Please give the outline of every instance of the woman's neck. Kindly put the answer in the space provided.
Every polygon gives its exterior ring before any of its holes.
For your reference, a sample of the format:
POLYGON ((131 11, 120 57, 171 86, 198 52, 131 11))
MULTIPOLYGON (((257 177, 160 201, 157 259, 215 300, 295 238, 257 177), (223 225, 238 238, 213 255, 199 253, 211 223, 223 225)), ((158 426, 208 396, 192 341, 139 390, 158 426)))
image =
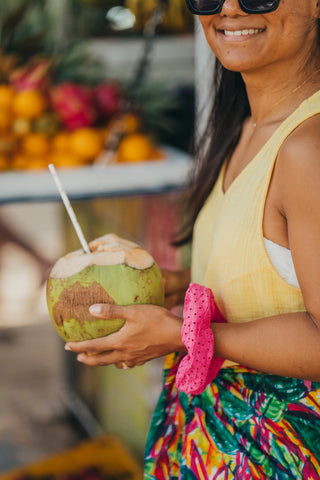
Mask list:
POLYGON ((296 109, 301 102, 320 89, 320 66, 313 66, 303 71, 294 71, 290 74, 287 70, 283 72, 274 72, 253 75, 243 74, 243 79, 246 85, 247 92, 252 116, 252 123, 254 127, 275 123, 281 121, 296 109))

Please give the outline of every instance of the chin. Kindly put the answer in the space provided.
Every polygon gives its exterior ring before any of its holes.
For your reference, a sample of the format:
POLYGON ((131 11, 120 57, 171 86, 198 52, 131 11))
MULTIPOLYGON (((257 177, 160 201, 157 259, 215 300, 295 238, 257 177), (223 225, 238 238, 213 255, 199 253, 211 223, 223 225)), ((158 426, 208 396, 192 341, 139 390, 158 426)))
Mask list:
POLYGON ((231 71, 238 72, 245 72, 251 70, 252 70, 257 66, 253 64, 252 59, 239 59, 239 56, 235 56, 232 58, 218 57, 220 61, 224 68, 231 71))
POLYGON ((247 70, 246 66, 243 65, 243 63, 235 62, 225 62, 220 60, 220 62, 223 66, 226 69, 230 71, 237 72, 243 72, 247 70))

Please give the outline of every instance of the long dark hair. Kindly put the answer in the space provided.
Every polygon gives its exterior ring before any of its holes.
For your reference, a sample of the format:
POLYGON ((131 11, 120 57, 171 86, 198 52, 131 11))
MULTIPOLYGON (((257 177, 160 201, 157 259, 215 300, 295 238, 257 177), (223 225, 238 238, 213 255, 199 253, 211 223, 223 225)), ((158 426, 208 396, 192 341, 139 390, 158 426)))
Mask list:
POLYGON ((216 58, 213 79, 213 102, 207 125, 197 143, 194 156, 195 164, 191 175, 187 194, 185 218, 180 234, 174 244, 178 246, 187 243, 192 239, 194 223, 199 212, 210 193, 217 179, 223 163, 234 148, 239 139, 244 119, 251 113, 245 86, 240 73, 226 70, 216 58))

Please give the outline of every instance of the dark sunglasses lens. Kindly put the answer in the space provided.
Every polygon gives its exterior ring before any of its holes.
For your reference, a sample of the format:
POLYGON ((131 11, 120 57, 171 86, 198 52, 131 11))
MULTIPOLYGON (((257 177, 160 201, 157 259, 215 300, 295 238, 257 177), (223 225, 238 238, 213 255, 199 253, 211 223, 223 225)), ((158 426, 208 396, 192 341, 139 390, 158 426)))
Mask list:
POLYGON ((242 3, 245 8, 251 11, 259 13, 260 12, 266 12, 274 10, 278 7, 279 3, 279 0, 243 0, 242 3))
POLYGON ((223 2, 219 0, 191 0, 190 2, 193 8, 201 12, 212 12, 219 9, 221 5, 223 2))
MULTIPOLYGON (((263 12, 268 12, 274 10, 278 7, 280 0, 243 0, 239 2, 245 11, 256 13, 263 12)), ((195 11, 207 13, 210 12, 218 12, 221 8, 224 0, 189 0, 189 2, 195 11)))

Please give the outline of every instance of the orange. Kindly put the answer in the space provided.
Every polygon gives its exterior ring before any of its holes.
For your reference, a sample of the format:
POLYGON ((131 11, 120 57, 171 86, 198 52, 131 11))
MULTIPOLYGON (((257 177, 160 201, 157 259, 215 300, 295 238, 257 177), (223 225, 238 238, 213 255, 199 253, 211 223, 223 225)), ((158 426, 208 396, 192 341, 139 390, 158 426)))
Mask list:
POLYGON ((154 151, 154 146, 152 142, 145 134, 137 133, 132 133, 123 138, 120 144, 118 151, 118 155, 117 162, 139 162, 148 160, 152 159, 152 155, 154 151))
POLYGON ((109 130, 117 129, 118 126, 127 134, 136 132, 141 129, 142 125, 142 121, 141 119, 137 114, 133 113, 129 113, 119 116, 121 117, 116 118, 110 122, 109 126, 109 130))
POLYGON ((12 107, 13 111, 16 116, 25 118, 30 119, 34 119, 40 116, 46 109, 46 100, 44 96, 40 91, 36 90, 27 90, 16 93, 14 97, 12 107))
POLYGON ((24 169, 28 170, 41 169, 47 168, 48 164, 48 161, 46 157, 39 156, 35 156, 27 155, 23 153, 19 153, 13 156, 11 164, 14 169, 24 169))
POLYGON ((100 133, 96 130, 92 128, 82 128, 72 132, 70 135, 69 144, 69 148, 72 153, 79 157, 89 161, 94 159, 101 153, 103 146, 103 142, 100 133))
POLYGON ((107 126, 103 127, 102 127, 97 130, 99 133, 102 140, 103 145, 104 144, 108 138, 110 133, 110 128, 107 126))
POLYGON ((137 115, 132 113, 128 113, 128 114, 123 115, 122 120, 124 126, 124 130, 128 133, 132 133, 136 132, 141 128, 142 124, 141 118, 137 115))
POLYGON ((0 107, 0 130, 7 130, 12 124, 12 115, 10 111, 11 110, 1 109, 1 105, 0 107))
POLYGON ((4 155, 0 154, 0 170, 2 171, 8 168, 9 164, 9 158, 4 155))
POLYGON ((44 156, 48 153, 50 148, 50 144, 48 139, 46 135, 39 133, 28 133, 22 140, 21 144, 23 152, 29 155, 34 155, 38 156, 39 155, 44 156))
POLYGON ((151 160, 164 160, 166 158, 166 154, 165 153, 162 149, 158 148, 159 149, 154 149, 151 156, 151 160))
POLYGON ((0 84, 0 110, 5 109, 7 110, 11 108, 13 100, 15 93, 13 89, 8 85, 4 84, 0 84))
POLYGON ((66 168, 77 167, 82 166, 87 163, 87 161, 80 158, 72 153, 62 152, 63 151, 57 152, 58 151, 50 153, 49 158, 48 157, 49 163, 53 163, 55 167, 60 168, 66 168))
POLYGON ((60 152, 64 152, 68 151, 69 147, 69 134, 66 132, 58 132, 53 138, 51 144, 52 149, 55 151, 60 152))
POLYGON ((39 169, 45 169, 48 167, 49 161, 48 163, 48 158, 45 156, 29 156, 29 160, 26 169, 38 170, 39 169))
POLYGON ((0 134, 0 154, 7 156, 13 153, 16 147, 16 142, 14 137, 10 134, 0 134))
POLYGON ((21 153, 17 153, 12 157, 12 161, 11 162, 12 168, 18 168, 16 169, 26 168, 29 162, 29 157, 26 155, 21 153))

